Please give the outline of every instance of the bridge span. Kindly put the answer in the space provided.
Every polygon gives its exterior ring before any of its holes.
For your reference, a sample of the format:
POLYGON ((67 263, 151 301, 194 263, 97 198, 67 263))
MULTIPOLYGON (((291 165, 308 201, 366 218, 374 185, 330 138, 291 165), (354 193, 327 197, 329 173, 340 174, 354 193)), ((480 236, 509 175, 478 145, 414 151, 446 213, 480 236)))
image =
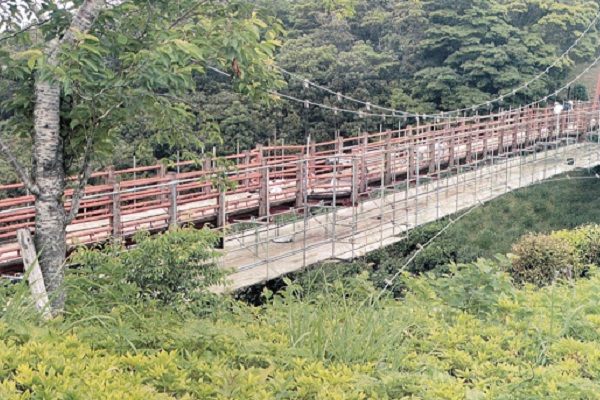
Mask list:
POLYGON ((294 222, 270 219, 257 219, 252 226, 233 225, 225 240, 225 255, 220 261, 222 266, 236 269, 227 285, 216 289, 218 291, 233 291, 300 270, 317 263, 329 260, 351 261, 369 252, 404 240, 408 232, 414 228, 447 216, 459 213, 516 189, 540 183, 547 179, 566 174, 564 179, 568 179, 568 172, 583 169, 590 169, 600 164, 600 143, 579 143, 508 159, 493 157, 481 160, 480 166, 457 173, 446 174, 437 179, 427 179, 417 180, 410 185, 385 186, 381 189, 372 191, 370 198, 366 198, 354 207, 341 207, 322 205, 308 206, 307 218, 300 218, 294 222))
MULTIPOLYGON (((507 192, 577 168, 591 168, 598 163, 598 109, 590 103, 577 103, 573 110, 555 115, 551 108, 524 108, 488 115, 447 119, 427 124, 326 142, 292 146, 258 146, 253 150, 222 158, 208 158, 199 163, 190 162, 142 167, 118 171, 111 168, 93 175, 77 219, 67 228, 69 245, 96 243, 111 238, 126 239, 142 228, 157 232, 175 224, 213 224, 224 236, 223 266, 236 269, 229 288, 234 289, 260 282, 329 259, 352 259, 374 249, 399 241, 409 229, 459 211, 507 192)), ((0 269, 20 264, 21 259, 15 231, 20 228, 34 228, 34 197, 26 194, 21 184, 0 186, 0 269)), ((70 206, 70 189, 66 194, 66 209, 70 206)))

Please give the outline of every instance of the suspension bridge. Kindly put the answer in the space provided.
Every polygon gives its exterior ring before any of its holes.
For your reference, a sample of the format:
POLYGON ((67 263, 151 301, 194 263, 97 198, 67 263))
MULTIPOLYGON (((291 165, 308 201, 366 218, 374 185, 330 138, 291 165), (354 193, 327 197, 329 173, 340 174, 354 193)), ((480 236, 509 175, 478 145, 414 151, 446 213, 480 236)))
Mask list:
MULTIPOLYGON (((530 106, 483 116, 447 118, 442 121, 318 143, 308 141, 305 145, 279 146, 258 146, 252 150, 221 158, 207 158, 199 162, 183 162, 167 166, 161 164, 123 170, 106 169, 93 175, 76 219, 67 227, 69 246, 87 245, 112 239, 128 241, 138 230, 162 231, 173 225, 192 224, 198 226, 210 224, 222 234, 224 255, 219 262, 225 267, 234 269, 228 289, 232 290, 264 281, 328 259, 351 259, 401 240, 404 234, 415 227, 464 210, 508 192, 576 169, 591 168, 600 163, 597 126, 600 116, 597 105, 578 101, 573 109, 556 114, 550 107, 530 106)), ((0 230, 0 269, 18 268, 22 262, 16 235, 17 229, 34 227, 34 197, 25 193, 21 183, 0 187, 0 230)), ((65 195, 68 211, 72 194, 70 189, 65 195)))

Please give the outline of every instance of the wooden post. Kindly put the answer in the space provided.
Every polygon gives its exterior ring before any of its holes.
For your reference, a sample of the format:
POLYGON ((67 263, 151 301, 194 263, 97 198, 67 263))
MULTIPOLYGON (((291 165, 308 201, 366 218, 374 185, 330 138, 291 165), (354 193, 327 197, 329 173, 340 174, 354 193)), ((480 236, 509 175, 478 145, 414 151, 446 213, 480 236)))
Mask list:
POLYGON ((304 157, 297 163, 296 178, 296 193, 295 208, 299 208, 303 206, 304 198, 304 194, 305 188, 304 182, 306 179, 306 167, 304 157))
POLYGON ((579 125, 579 129, 584 133, 579 136, 580 142, 582 142, 591 130, 592 120, 594 117, 590 109, 589 112, 582 112, 584 111, 583 107, 587 108, 589 106, 582 106, 581 102, 578 103, 576 111, 579 119, 580 119, 579 125))
POLYGON ((362 139, 360 155, 360 167, 359 176, 358 189, 360 193, 364 193, 367 191, 368 181, 368 175, 367 177, 368 172, 367 161, 366 157, 367 149, 368 137, 364 136, 362 139))
MULTIPOLYGON (((251 158, 250 151, 246 150, 243 151, 244 159, 244 164, 246 169, 250 167, 249 166, 251 162, 251 158)), ((245 175, 246 178, 244 179, 243 183, 246 188, 248 188, 250 181, 247 177, 247 170, 244 175, 245 175)))
POLYGON ((447 135, 452 134, 451 125, 449 117, 444 123, 444 127, 441 133, 441 146, 440 151, 438 156, 439 160, 439 169, 438 174, 441 170, 441 166, 445 163, 444 162, 445 155, 449 157, 449 149, 452 143, 452 138, 447 135))
MULTIPOLYGON (((160 193, 161 191, 160 198, 160 203, 165 205, 168 201, 169 195, 169 191, 168 187, 164 186, 161 186, 160 193)), ((163 179, 166 177, 166 169, 164 165, 159 163, 158 168, 158 178, 163 179)), ((165 182, 160 182, 160 184, 164 183, 165 182)))
POLYGON ((113 185, 116 181, 115 173, 115 169, 114 166, 110 166, 106 167, 105 171, 107 174, 105 178, 105 184, 108 185, 113 185))
POLYGON ((227 222, 227 210, 226 193, 225 189, 219 188, 218 204, 219 208, 218 207, 217 223, 217 227, 220 228, 225 226, 227 222))
POLYGON ((512 152, 515 153, 515 152, 519 147, 519 142, 518 144, 519 139, 520 119, 518 114, 517 116, 516 110, 512 110, 513 114, 514 127, 512 143, 512 152))
POLYGON ((415 177, 415 141, 413 128, 410 124, 407 128, 407 134, 409 139, 408 154, 409 157, 408 162, 408 167, 407 176, 409 180, 415 177))
POLYGON ((505 122, 505 118, 504 113, 500 110, 500 115, 497 122, 499 123, 499 128, 498 133, 499 137, 498 142, 498 153, 501 154, 505 153, 504 140, 504 134, 505 130, 504 128, 505 122))
MULTIPOLYGON (((352 182, 351 191, 352 189, 351 196, 352 206, 355 207, 358 205, 358 185, 357 181, 358 167, 358 159, 354 157, 352 160, 352 182)), ((354 221, 355 213, 353 210, 353 233, 354 231, 354 221)), ((352 239, 354 241, 354 233, 352 239)))
POLYGON ((113 238, 115 243, 120 239, 122 235, 121 222, 121 204, 120 183, 115 182, 113 185, 112 204, 112 216, 109 220, 110 225, 112 228, 113 238))
POLYGON ((392 131, 388 129, 386 132, 385 155, 385 161, 384 182, 386 186, 391 185, 393 180, 392 163, 392 131))
POLYGON ((204 176, 203 174, 204 180, 204 185, 205 185, 202 189, 202 193, 204 194, 208 194, 211 192, 212 180, 210 172, 212 168, 211 162, 210 158, 204 158, 203 160, 202 167, 202 171, 207 172, 204 176))
POLYGON ((38 258, 31 234, 29 229, 19 229, 17 232, 17 239, 20 246, 25 272, 28 277, 29 288, 37 309, 43 316, 46 320, 52 318, 49 301, 41 269, 38 262, 38 258))
POLYGON ((106 185, 112 186, 112 194, 108 194, 111 196, 111 205, 107 206, 107 213, 112 215, 109 219, 109 224, 112 228, 113 235, 112 235, 115 242, 120 238, 121 234, 120 230, 121 224, 120 194, 120 184, 116 181, 115 172, 114 166, 110 166, 106 168, 107 175, 105 181, 106 185))
POLYGON ((258 160, 258 164, 261 165, 264 158, 264 146, 261 144, 257 144, 256 148, 256 152, 258 160))
POLYGON ((270 206, 269 201, 269 189, 267 160, 262 158, 261 163, 261 167, 259 170, 259 186, 260 184, 259 193, 259 216, 263 217, 268 215, 270 206))
POLYGON ((526 124, 526 128, 525 147, 526 147, 530 144, 531 140, 531 136, 533 117, 532 119, 533 113, 533 107, 529 106, 525 114, 526 120, 527 118, 526 124))
POLYGON ((169 218, 169 225, 173 227, 178 226, 178 218, 177 195, 177 185, 175 181, 177 180, 177 174, 174 172, 170 172, 166 175, 170 181, 168 188, 169 188, 169 206, 168 210, 169 218))
POLYGON ((336 143, 336 154, 343 154, 344 146, 344 138, 340 136, 338 136, 336 143))
POLYGON ((449 167, 453 167, 455 165, 456 149, 457 144, 456 135, 456 129, 457 128, 454 127, 450 128, 450 132, 449 155, 449 167))
POLYGON ((483 157, 481 158, 485 159, 488 157, 489 149, 489 144, 491 129, 491 125, 488 120, 485 126, 484 130, 483 149, 483 157))
POLYGON ((429 169, 429 173, 431 174, 435 172, 436 166, 436 156, 435 158, 436 150, 436 136, 437 136, 435 131, 431 131, 429 132, 433 134, 428 137, 429 143, 428 147, 429 169))
POLYGON ((469 130, 468 137, 466 155, 466 163, 469 164, 472 162, 473 156, 472 152, 473 144, 473 133, 470 131, 469 130))

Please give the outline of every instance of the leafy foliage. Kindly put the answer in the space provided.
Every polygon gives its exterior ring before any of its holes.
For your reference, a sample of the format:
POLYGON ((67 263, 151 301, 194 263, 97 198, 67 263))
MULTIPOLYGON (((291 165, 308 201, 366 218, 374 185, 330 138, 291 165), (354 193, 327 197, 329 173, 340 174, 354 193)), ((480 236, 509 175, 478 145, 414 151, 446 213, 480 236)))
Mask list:
POLYGON ((510 260, 503 256, 497 255, 497 263, 484 259, 480 259, 473 263, 467 264, 450 264, 450 272, 437 279, 432 279, 432 285, 446 303, 458 309, 463 310, 475 315, 488 314, 495 311, 501 297, 512 299, 515 295, 511 277, 501 270, 510 266, 510 260))
MULTIPOLYGON (((281 44, 278 37, 284 32, 276 19, 256 13, 249 5, 238 2, 154 2, 124 1, 104 9, 88 33, 75 32, 76 40, 73 45, 60 49, 56 65, 47 62, 46 48, 56 35, 61 35, 69 27, 71 16, 67 8, 80 6, 79 1, 62 9, 55 1, 45 1, 43 9, 50 11, 48 20, 32 30, 18 30, 17 14, 8 19, 7 31, 0 35, 0 63, 3 67, 1 83, 3 90, 0 112, 3 123, 2 133, 11 138, 28 137, 32 129, 35 79, 40 79, 59 84, 61 89, 61 136, 63 140, 65 165, 69 173, 79 173, 88 156, 95 166, 113 162, 113 150, 120 140, 128 142, 128 132, 135 131, 134 140, 139 140, 140 135, 156 147, 166 145, 173 151, 180 150, 184 158, 194 157, 207 142, 220 142, 219 126, 194 100, 198 77, 206 73, 206 65, 212 65, 231 70, 234 64, 237 68, 233 82, 236 92, 257 100, 267 100, 267 88, 276 88, 282 84, 270 69, 275 49, 281 44)), ((34 2, 15 2, 17 9, 34 2)))
POLYGON ((539 285, 545 285, 550 283, 559 278, 566 279, 570 279, 579 275, 581 267, 580 261, 576 254, 575 248, 565 239, 542 234, 529 234, 520 239, 513 247, 513 251, 515 258, 508 270, 518 283, 528 282, 539 285))
POLYGON ((215 301, 211 314, 202 316, 177 311, 158 302, 134 302, 130 297, 137 287, 108 277, 98 278, 99 271, 110 271, 112 260, 99 255, 94 271, 72 273, 66 281, 83 289, 70 295, 66 316, 43 324, 21 313, 21 319, 7 319, 22 306, 12 302, 0 320, 0 395, 3 399, 38 398, 137 398, 160 399, 183 398, 250 399, 281 398, 316 399, 388 399, 417 398, 440 399, 488 398, 501 399, 542 398, 565 399, 597 399, 600 389, 596 377, 600 370, 598 345, 600 322, 599 276, 593 268, 589 280, 581 279, 571 286, 558 283, 541 289, 530 285, 515 289, 503 267, 507 259, 452 266, 451 276, 402 276, 405 298, 395 299, 374 289, 367 272, 347 277, 346 281, 327 281, 315 293, 287 280, 287 288, 279 295, 266 292, 267 304, 255 308, 224 298, 215 301), (87 291, 79 280, 88 278, 96 287, 87 291))
POLYGON ((173 228, 166 232, 151 236, 146 232, 140 232, 133 239, 135 247, 116 255, 113 244, 107 245, 100 251, 81 248, 73 257, 73 262, 80 265, 86 271, 95 270, 95 275, 102 275, 103 279, 130 284, 136 289, 135 296, 148 301, 158 300, 162 303, 175 306, 191 301, 201 295, 205 294, 208 287, 222 283, 229 272, 218 267, 214 261, 220 256, 214 248, 219 239, 215 232, 207 228, 199 230, 192 228, 173 228), (100 265, 102 270, 96 271, 100 265))

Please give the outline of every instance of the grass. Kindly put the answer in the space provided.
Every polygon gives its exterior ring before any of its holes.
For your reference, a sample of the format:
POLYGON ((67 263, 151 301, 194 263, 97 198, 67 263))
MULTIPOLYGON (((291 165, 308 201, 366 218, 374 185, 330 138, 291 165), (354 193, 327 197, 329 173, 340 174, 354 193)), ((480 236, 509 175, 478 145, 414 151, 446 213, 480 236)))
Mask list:
POLYGON ((446 235, 461 241, 461 246, 472 248, 474 255, 489 258, 496 254, 509 252, 513 243, 524 234, 531 232, 549 232, 554 230, 569 229, 588 223, 600 223, 600 179, 595 178, 596 171, 582 171, 569 174, 572 179, 565 179, 524 188, 493 200, 450 228, 446 235))

